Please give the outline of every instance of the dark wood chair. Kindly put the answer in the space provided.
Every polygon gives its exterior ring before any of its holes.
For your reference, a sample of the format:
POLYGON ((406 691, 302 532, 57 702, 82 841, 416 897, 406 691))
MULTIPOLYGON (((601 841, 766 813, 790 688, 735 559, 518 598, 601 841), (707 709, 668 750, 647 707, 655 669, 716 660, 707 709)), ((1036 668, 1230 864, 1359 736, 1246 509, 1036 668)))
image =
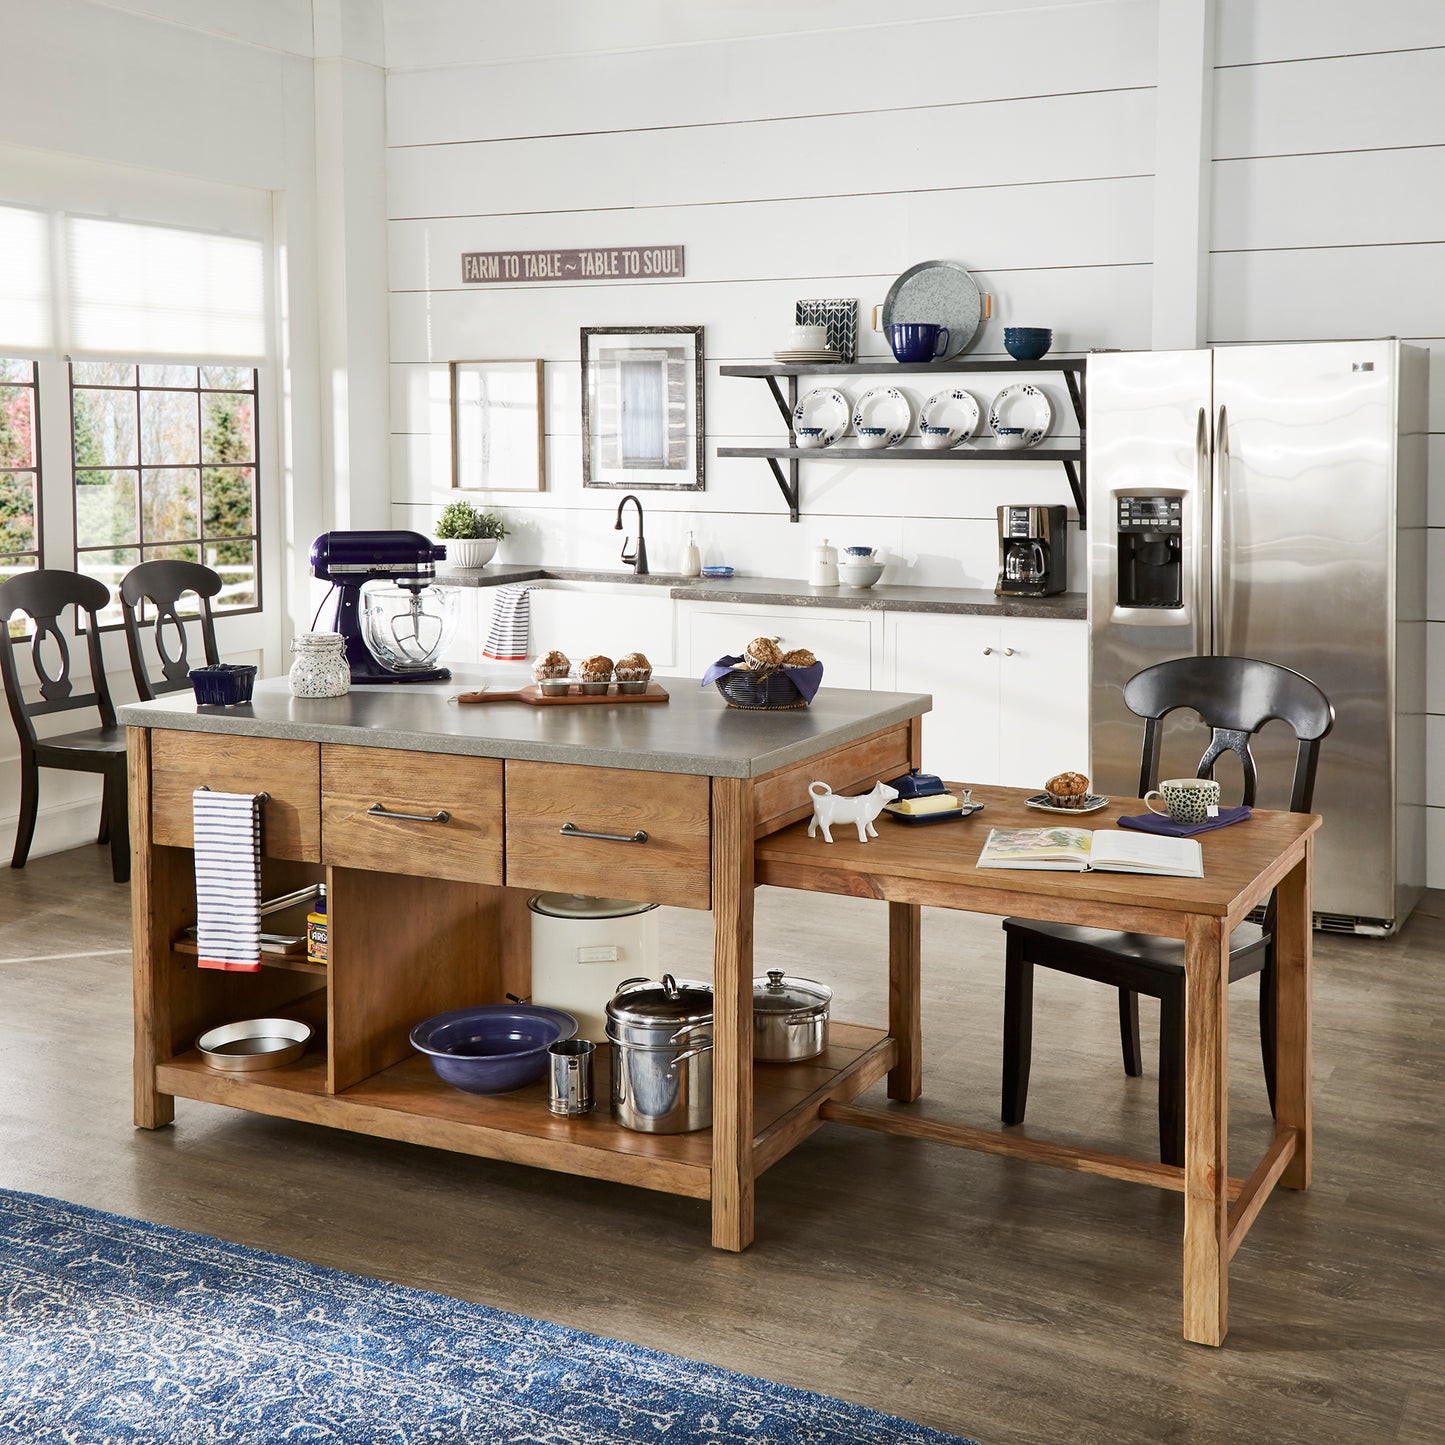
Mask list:
MULTIPOLYGON (((1033 969, 1041 966, 1107 984, 1118 989, 1120 1029, 1126 1074, 1142 1074, 1137 1000, 1140 993, 1160 999, 1159 1129, 1161 1161, 1178 1165, 1183 1163, 1184 949, 1180 940, 1007 917, 1002 1117, 1006 1124, 1021 1124, 1025 1115, 1031 1058, 1033 969)), ((1146 722, 1139 780, 1139 796, 1157 786, 1164 717, 1180 709, 1191 709, 1213 733, 1195 775, 1212 778, 1215 763, 1227 751, 1237 754, 1243 771, 1243 803, 1253 805, 1258 775, 1248 741, 1268 721, 1278 719, 1292 727, 1298 743, 1289 810, 1310 812, 1320 743, 1334 725, 1333 707, 1317 686, 1296 671, 1265 662, 1239 657, 1190 657, 1158 664, 1136 674, 1123 688, 1124 702, 1146 722)), ((1230 937, 1229 982, 1260 972, 1260 1044, 1270 1102, 1274 1106, 1275 1018, 1274 943, 1275 898, 1271 894, 1261 926, 1246 921, 1230 937)))
POLYGON ((140 701, 150 701, 162 694, 190 687, 187 632, 177 606, 180 597, 191 592, 198 598, 201 639, 206 664, 214 666, 220 662, 210 601, 222 588, 222 577, 212 569, 198 563, 170 559, 144 562, 131 569, 122 580, 119 590, 131 667, 140 701), (159 668, 159 677, 153 677, 146 660, 143 641, 145 629, 136 614, 142 599, 149 599, 155 610, 153 648, 159 668), (167 626, 174 640, 174 654, 167 644, 167 626))
POLYGON ((106 681, 97 613, 109 603, 110 591, 98 580, 64 570, 38 569, 0 584, 0 673, 20 745, 21 796, 12 868, 25 867, 38 811, 40 767, 102 774, 105 789, 97 843, 110 843, 113 878, 118 882, 128 882, 130 870, 125 729, 118 726, 106 681), (78 625, 83 611, 91 675, 91 691, 77 694, 70 676, 70 650, 58 620, 66 608, 74 606, 78 625), (30 653, 40 685, 40 700, 26 703, 18 673, 15 642, 7 622, 17 610, 26 613, 34 627, 30 653), (96 708, 100 726, 42 738, 36 733, 34 719, 53 713, 96 708), (44 649, 48 639, 56 650, 54 675, 47 669, 44 649))

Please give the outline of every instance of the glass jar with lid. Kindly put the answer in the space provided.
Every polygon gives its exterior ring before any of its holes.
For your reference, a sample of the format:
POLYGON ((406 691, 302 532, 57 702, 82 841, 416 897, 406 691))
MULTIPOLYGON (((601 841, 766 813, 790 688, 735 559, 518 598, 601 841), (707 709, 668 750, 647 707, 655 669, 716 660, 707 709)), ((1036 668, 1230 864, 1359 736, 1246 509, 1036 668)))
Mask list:
POLYGON ((351 681, 350 669, 345 650, 345 638, 337 632, 307 632, 296 635, 291 645, 294 658, 289 675, 290 688, 293 696, 305 698, 327 698, 341 696, 349 692, 351 681))

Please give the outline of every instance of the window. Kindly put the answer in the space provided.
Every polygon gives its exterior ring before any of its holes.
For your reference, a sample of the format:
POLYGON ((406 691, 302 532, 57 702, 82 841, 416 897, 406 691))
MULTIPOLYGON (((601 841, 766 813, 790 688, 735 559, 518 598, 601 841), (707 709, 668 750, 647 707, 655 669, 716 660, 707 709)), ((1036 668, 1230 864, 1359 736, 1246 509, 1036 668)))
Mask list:
POLYGON ((256 610, 260 601, 256 456, 257 372, 250 367, 127 363, 91 361, 70 366, 77 570, 104 582, 114 597, 102 620, 119 623, 118 582, 140 561, 168 558, 202 562, 221 574, 224 586, 212 606, 217 612, 256 610))
POLYGON ((0 582, 40 565, 38 387, 34 362, 0 358, 0 582))

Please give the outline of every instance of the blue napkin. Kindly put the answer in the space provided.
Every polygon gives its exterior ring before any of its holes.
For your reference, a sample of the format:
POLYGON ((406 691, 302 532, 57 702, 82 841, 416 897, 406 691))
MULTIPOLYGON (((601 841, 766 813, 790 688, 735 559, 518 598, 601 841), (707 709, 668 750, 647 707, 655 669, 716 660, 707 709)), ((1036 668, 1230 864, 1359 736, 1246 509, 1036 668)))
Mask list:
POLYGON ((1119 826, 1146 832, 1177 837, 1186 837, 1228 826, 1248 820, 1252 811, 1249 806, 1219 808, 1218 815, 1199 823, 1180 823, 1165 815, 1157 814, 1151 811, 1141 815, 1124 816, 1117 819, 1119 826))
MULTIPOLYGON (((806 702, 810 703, 822 683, 823 667, 820 662, 804 668, 784 667, 778 669, 789 677, 798 688, 806 702)), ((701 685, 707 686, 734 669, 736 665, 744 661, 743 656, 724 656, 709 666, 704 673, 701 685)))

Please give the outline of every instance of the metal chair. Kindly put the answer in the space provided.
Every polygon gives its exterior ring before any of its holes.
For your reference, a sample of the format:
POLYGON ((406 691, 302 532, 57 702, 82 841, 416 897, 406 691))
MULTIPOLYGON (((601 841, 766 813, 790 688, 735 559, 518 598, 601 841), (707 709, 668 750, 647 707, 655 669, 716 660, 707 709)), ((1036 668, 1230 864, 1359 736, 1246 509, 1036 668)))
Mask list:
POLYGON ((20 745, 21 793, 12 868, 25 867, 38 813, 39 771, 42 767, 101 774, 105 791, 97 843, 109 843, 114 881, 128 882, 130 870, 125 729, 118 726, 106 681, 97 615, 110 601, 110 590, 93 578, 58 569, 38 569, 0 584, 0 673, 20 745), (91 691, 76 695, 70 676, 70 651, 58 621, 65 608, 72 606, 85 614, 86 640, 91 672, 91 691), (30 650, 34 670, 40 681, 40 700, 25 702, 8 621, 17 610, 29 615, 35 629, 30 650), (100 726, 43 738, 37 734, 33 720, 40 716, 93 707, 99 712, 100 726), (42 649, 48 638, 58 651, 58 673, 50 674, 42 649))
POLYGON ((180 560, 157 560, 138 564, 123 577, 119 590, 131 667, 140 701, 150 701, 159 695, 190 687, 187 632, 177 609, 178 598, 189 592, 197 596, 200 606, 201 639, 206 663, 213 666, 220 662, 210 601, 224 585, 219 574, 202 564, 180 560), (153 630, 154 649, 160 668, 159 679, 153 679, 144 655, 142 626, 136 612, 143 597, 150 600, 156 612, 153 630), (174 654, 168 649, 165 629, 168 624, 173 630, 176 650, 174 654))
MULTIPOLYGON (((1183 1163, 1184 948, 1181 940, 1006 917, 1005 1009, 1001 1115, 1006 1124, 1021 1124, 1025 1115, 1031 1058, 1033 969, 1043 966, 1117 987, 1125 1072, 1141 1075, 1138 994, 1160 999, 1159 1129, 1161 1161, 1178 1165, 1183 1163)), ((1243 803, 1253 805, 1257 776, 1248 740, 1268 721, 1278 719, 1292 727, 1298 743, 1289 810, 1308 813, 1311 807, 1320 743, 1333 726, 1334 709, 1319 688, 1301 674, 1273 664, 1239 657, 1190 657, 1162 663, 1137 673, 1123 688, 1124 701, 1145 723, 1139 783, 1140 796, 1157 786, 1164 717, 1179 709, 1191 709, 1213 733, 1195 775, 1211 778, 1216 761, 1228 750, 1239 756, 1243 772, 1243 803)), ((1262 926, 1245 922, 1230 937, 1229 982, 1259 972, 1261 1049, 1271 1109, 1275 1091, 1274 895, 1270 895, 1262 926)))

